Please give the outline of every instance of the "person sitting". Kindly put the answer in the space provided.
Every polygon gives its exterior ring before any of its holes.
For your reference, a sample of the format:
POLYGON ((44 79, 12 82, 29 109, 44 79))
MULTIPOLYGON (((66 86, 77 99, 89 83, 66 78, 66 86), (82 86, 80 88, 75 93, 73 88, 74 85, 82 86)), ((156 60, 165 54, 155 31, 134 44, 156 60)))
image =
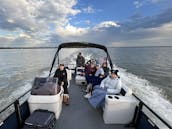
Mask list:
POLYGON ((96 66, 96 70, 95 77, 98 77, 103 78, 104 76, 104 71, 100 64, 97 64, 96 66))
POLYGON ((111 70, 111 75, 107 77, 103 80, 102 81, 100 85, 95 86, 93 92, 92 91, 92 96, 88 99, 90 104, 95 108, 99 108, 104 106, 105 98, 106 94, 119 94, 121 90, 122 84, 120 78, 118 74, 118 70, 111 70))
POLYGON ((68 88, 67 74, 66 70, 64 66, 64 64, 60 64, 56 71, 55 72, 54 77, 57 77, 58 79, 58 84, 62 86, 63 86, 64 92, 63 102, 67 105, 69 104, 69 94, 68 90, 67 86, 68 88))
POLYGON ((102 67, 100 66, 102 65, 97 64, 96 67, 96 71, 95 75, 88 78, 88 84, 86 90, 84 91, 88 93, 87 94, 83 96, 86 98, 92 97, 91 96, 91 90, 93 86, 98 85, 100 84, 104 77, 104 71, 102 67))
POLYGON ((78 67, 82 67, 80 66, 84 67, 85 65, 85 58, 83 57, 81 52, 79 52, 78 56, 77 54, 76 65, 78 67))
POLYGON ((105 77, 107 77, 109 74, 110 69, 108 68, 107 63, 108 62, 104 62, 102 65, 102 69, 103 67, 105 77))
POLYGON ((87 83, 88 85, 89 83, 89 78, 95 75, 96 69, 95 63, 93 62, 90 63, 90 64, 85 67, 85 75, 87 83))

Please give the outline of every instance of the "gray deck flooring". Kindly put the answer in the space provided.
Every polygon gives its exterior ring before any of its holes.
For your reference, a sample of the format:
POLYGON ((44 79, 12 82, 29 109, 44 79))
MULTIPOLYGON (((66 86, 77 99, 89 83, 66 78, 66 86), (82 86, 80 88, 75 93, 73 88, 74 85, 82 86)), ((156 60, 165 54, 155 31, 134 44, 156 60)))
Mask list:
MULTIPOLYGON (((116 125, 110 124, 112 125, 104 124, 101 111, 95 109, 91 107, 92 106, 88 103, 87 99, 83 98, 84 93, 82 91, 80 86, 75 85, 74 81, 71 81, 71 84, 69 89, 70 95, 70 104, 69 106, 63 105, 63 107, 61 115, 59 119, 56 124, 56 129, 125 129, 127 128, 122 125, 116 125)), ((127 129, 129 129, 128 127, 127 129)))

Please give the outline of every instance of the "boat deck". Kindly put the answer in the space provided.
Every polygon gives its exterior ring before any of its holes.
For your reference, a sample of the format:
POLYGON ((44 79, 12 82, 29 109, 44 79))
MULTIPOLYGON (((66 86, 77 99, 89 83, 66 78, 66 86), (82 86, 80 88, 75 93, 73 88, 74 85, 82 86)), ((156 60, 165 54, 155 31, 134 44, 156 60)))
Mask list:
MULTIPOLYGON (((69 106, 63 105, 63 109, 60 117, 56 124, 56 129, 126 129, 126 128, 124 125, 106 124, 105 125, 103 119, 102 115, 102 112, 99 110, 94 109, 89 103, 83 96, 84 94, 82 91, 82 90, 81 86, 76 86, 74 80, 72 80, 69 88, 70 98, 70 104, 69 106)), ((127 128, 128 129, 134 129, 132 128, 127 128)))

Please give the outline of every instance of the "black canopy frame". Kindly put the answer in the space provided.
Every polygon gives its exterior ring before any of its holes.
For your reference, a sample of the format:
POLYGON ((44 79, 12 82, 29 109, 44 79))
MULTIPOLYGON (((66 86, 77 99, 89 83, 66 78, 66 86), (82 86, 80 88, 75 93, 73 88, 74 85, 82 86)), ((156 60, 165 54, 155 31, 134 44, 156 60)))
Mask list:
POLYGON ((50 76, 53 68, 56 61, 57 56, 58 58, 58 65, 59 63, 59 51, 64 48, 97 48, 102 50, 106 53, 107 57, 108 62, 109 61, 111 69, 113 69, 113 64, 109 54, 108 51, 107 47, 103 45, 93 43, 81 42, 69 42, 67 43, 63 43, 59 45, 54 57, 54 59, 53 59, 49 73, 49 77, 50 76))

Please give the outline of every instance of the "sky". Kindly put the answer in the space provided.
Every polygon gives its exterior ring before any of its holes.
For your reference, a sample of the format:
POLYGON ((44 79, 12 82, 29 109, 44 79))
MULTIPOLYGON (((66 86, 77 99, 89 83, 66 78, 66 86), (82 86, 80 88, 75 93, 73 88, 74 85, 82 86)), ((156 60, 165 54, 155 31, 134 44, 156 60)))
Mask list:
POLYGON ((15 46, 56 46, 60 43, 65 42, 89 42, 103 44, 109 46, 119 47, 138 46, 172 46, 172 0, 0 0, 0 47, 15 46))

